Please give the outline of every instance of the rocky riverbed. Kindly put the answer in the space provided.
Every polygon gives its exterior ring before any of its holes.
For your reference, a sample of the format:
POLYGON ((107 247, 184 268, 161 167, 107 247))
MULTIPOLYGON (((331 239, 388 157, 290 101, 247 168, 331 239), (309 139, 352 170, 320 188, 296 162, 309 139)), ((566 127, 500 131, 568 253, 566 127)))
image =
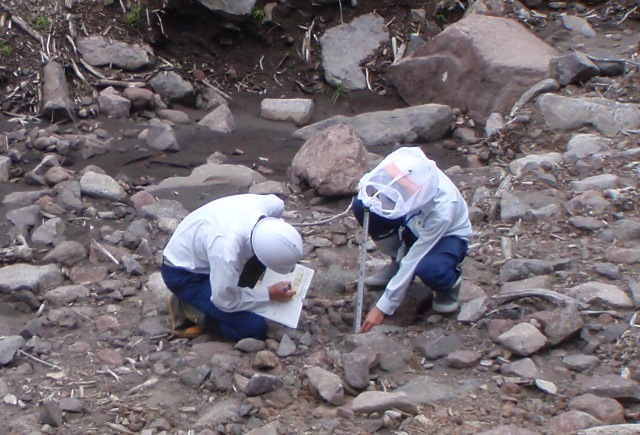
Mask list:
MULTIPOLYGON (((4 92, 0 120, 0 183, 2 226, 0 257, 0 422, 10 434, 268 434, 329 433, 483 434, 640 433, 640 376, 637 349, 640 338, 640 225, 638 201, 640 110, 637 3, 508 3, 490 1, 410 6, 361 1, 358 5, 241 2, 248 11, 224 11, 203 0, 214 12, 197 5, 109 2, 99 7, 91 2, 10 2, 0 8, 0 72, 4 92), (286 201, 285 219, 299 226, 305 241, 304 263, 317 271, 297 330, 272 323, 268 339, 229 343, 214 335, 188 340, 171 337, 166 310, 167 291, 159 275, 162 248, 179 222, 189 211, 217 197, 239 192, 277 193, 286 201), (416 281, 399 312, 368 334, 353 334, 354 302, 362 231, 347 209, 355 184, 364 171, 397 146, 420 146, 456 182, 469 204, 475 232, 464 267, 460 312, 448 317, 429 310, 429 291, 416 281)), ((368 272, 386 263, 369 240, 366 246, 368 272)), ((367 289, 366 307, 376 300, 381 289, 367 289)))

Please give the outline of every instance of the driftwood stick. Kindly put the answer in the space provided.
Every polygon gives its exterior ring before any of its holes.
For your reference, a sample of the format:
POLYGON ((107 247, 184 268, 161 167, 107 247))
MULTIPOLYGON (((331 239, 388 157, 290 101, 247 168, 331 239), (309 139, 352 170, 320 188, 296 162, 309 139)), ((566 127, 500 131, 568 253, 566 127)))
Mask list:
POLYGON ((135 433, 129 430, 125 427, 122 425, 110 422, 106 422, 105 425, 116 431, 129 435, 136 435, 135 433))
POLYGON ((87 80, 80 70, 79 69, 77 65, 73 59, 70 59, 70 60, 72 67, 72 68, 78 77, 81 81, 87 84, 89 84, 87 80))
POLYGON ((97 86, 106 87, 110 86, 127 88, 125 87, 143 87, 147 84, 143 82, 129 82, 116 80, 104 79, 97 82, 96 83, 97 86))
POLYGON ((73 39, 72 36, 70 36, 69 34, 65 36, 65 39, 69 42, 73 49, 74 53, 78 54, 77 53, 77 48, 73 39))
POLYGON ((64 370, 59 366, 55 364, 47 362, 34 356, 27 353, 21 350, 17 351, 22 355, 27 357, 48 367, 53 368, 59 370, 64 370))
POLYGON ((517 299, 534 297, 546 299, 557 304, 566 304, 564 303, 574 304, 581 309, 585 309, 588 308, 588 304, 581 303, 577 299, 561 294, 557 292, 541 288, 532 288, 526 289, 516 290, 497 295, 492 297, 500 304, 517 299))
POLYGON ((139 385, 135 386, 129 390, 128 389, 128 394, 130 394, 134 393, 143 389, 154 385, 159 382, 158 378, 154 377, 153 377, 139 385))
POLYGON ((98 242, 94 239, 92 239, 91 242, 96 248, 110 260, 116 264, 120 264, 118 260, 105 248, 98 242))
POLYGON ((81 58, 80 57, 79 61, 83 66, 88 71, 97 77, 104 80, 108 80, 108 78, 94 68, 81 58))
POLYGON ((229 95, 225 93, 217 87, 211 84, 207 79, 203 79, 202 82, 203 83, 208 87, 214 90, 224 97, 224 98, 228 100, 232 100, 232 97, 229 95))
POLYGON ((44 46, 44 41, 42 36, 36 31, 30 28, 26 22, 20 18, 16 16, 12 16, 11 21, 17 25, 21 29, 28 34, 42 45, 44 46))

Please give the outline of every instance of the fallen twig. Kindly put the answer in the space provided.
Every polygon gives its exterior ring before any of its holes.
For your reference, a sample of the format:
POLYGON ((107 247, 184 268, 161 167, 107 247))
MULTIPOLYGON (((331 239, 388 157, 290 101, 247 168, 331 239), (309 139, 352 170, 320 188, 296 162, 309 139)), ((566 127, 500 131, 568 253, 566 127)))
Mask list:
POLYGON ((72 47, 75 54, 77 54, 77 48, 73 39, 70 35, 65 35, 65 39, 69 42, 72 47))
POLYGON ((143 82, 130 82, 115 80, 108 79, 104 79, 96 82, 96 86, 106 87, 110 86, 117 87, 143 87, 147 84, 143 82))
POLYGON ((104 423, 110 427, 110 428, 123 433, 130 435, 135 435, 135 433, 129 430, 123 426, 119 424, 108 422, 104 423))
POLYGON ((77 36, 77 34, 74 23, 70 18, 68 24, 69 29, 69 33, 72 38, 76 38, 77 36))
POLYGON ((388 27, 389 26, 395 21, 396 17, 395 15, 391 20, 384 25, 384 27, 388 27))
POLYGON ((78 77, 81 81, 87 84, 89 84, 85 77, 84 76, 79 69, 77 65, 73 59, 70 59, 72 67, 72 68, 78 77))
POLYGON ((155 12, 155 14, 158 20, 162 36, 163 35, 165 35, 164 29, 163 27, 163 23, 160 16, 158 12, 155 12))
POLYGON ((103 370, 96 371, 96 373, 103 374, 108 374, 113 377, 116 381, 120 381, 120 380, 119 376, 110 369, 109 369, 102 371, 103 370))
POLYGON ((104 80, 108 80, 108 78, 94 68, 81 58, 79 60, 85 69, 97 77, 104 80))
POLYGON ((63 368, 55 364, 47 362, 43 360, 31 355, 27 353, 22 350, 17 351, 22 355, 27 357, 48 367, 53 368, 57 370, 63 370, 63 368))
POLYGON ((322 225, 327 223, 335 219, 339 218, 348 214, 351 209, 352 205, 351 201, 347 208, 342 212, 328 218, 318 221, 306 223, 291 223, 292 226, 302 227, 311 226, 322 225))
POLYGON ((96 248, 110 260, 116 264, 120 264, 118 260, 105 248, 98 242, 94 239, 92 239, 91 242, 96 248))
POLYGON ((285 54, 278 64, 275 69, 277 72, 282 65, 289 55, 289 53, 285 53, 285 54))
POLYGON ((616 23, 617 27, 618 26, 624 22, 628 17, 638 9, 638 6, 635 6, 635 7, 628 11, 619 22, 616 23))
POLYGON ((365 68, 365 76, 367 88, 371 91, 373 91, 373 90, 370 83, 370 77, 368 68, 365 68))
POLYGON ((146 381, 128 390, 128 394, 130 394, 134 393, 143 389, 154 385, 158 383, 159 379, 155 377, 152 377, 146 381))
POLYGON ((12 16, 11 21, 37 41, 44 47, 44 41, 42 36, 36 31, 32 29, 20 18, 16 16, 12 16))

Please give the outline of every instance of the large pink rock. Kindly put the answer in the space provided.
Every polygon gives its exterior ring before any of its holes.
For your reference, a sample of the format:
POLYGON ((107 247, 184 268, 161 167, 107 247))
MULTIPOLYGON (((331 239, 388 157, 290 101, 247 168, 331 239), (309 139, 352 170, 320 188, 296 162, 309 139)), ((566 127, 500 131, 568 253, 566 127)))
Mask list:
POLYGON ((412 55, 389 67, 389 78, 405 101, 412 105, 428 103, 441 103, 460 108, 480 122, 484 122, 492 112, 507 113, 524 92, 541 80, 548 77, 549 60, 558 54, 555 50, 518 23, 504 18, 476 14, 471 15, 448 27, 438 35, 418 48, 412 55))
POLYGON ((305 181, 320 194, 326 196, 344 196, 354 194, 357 190, 357 183, 367 170, 367 151, 363 142, 355 133, 352 127, 346 124, 337 124, 317 133, 305 142, 292 161, 292 174, 305 181))

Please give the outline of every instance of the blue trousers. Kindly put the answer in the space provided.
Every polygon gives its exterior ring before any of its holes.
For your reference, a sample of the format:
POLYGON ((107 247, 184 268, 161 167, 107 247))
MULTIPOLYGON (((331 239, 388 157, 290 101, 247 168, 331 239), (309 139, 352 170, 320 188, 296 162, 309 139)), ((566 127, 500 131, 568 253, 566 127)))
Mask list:
MULTIPOLYGON (((162 277, 169 290, 179 299, 191 305, 204 313, 206 317, 204 326, 208 329, 217 326, 224 337, 234 341, 250 337, 262 340, 266 339, 267 324, 264 318, 257 314, 249 311, 231 312, 222 311, 213 304, 211 300, 212 292, 209 275, 195 273, 176 267, 163 264, 161 270, 162 277)), ((239 284, 245 286, 253 286, 256 282, 239 284)), ((256 275, 254 270, 252 275, 256 275)))
MULTIPOLYGON (((468 244, 464 239, 454 236, 447 236, 440 239, 432 249, 424 255, 418 264, 415 273, 426 286, 437 292, 449 292, 461 274, 459 266, 467 254, 468 244)), ((369 234, 374 241, 393 236, 401 237, 405 244, 410 248, 418 238, 405 226, 405 218, 389 219, 370 213, 369 218, 369 234)), ((355 198, 352 206, 355 217, 362 226, 364 211, 363 202, 355 198)))

